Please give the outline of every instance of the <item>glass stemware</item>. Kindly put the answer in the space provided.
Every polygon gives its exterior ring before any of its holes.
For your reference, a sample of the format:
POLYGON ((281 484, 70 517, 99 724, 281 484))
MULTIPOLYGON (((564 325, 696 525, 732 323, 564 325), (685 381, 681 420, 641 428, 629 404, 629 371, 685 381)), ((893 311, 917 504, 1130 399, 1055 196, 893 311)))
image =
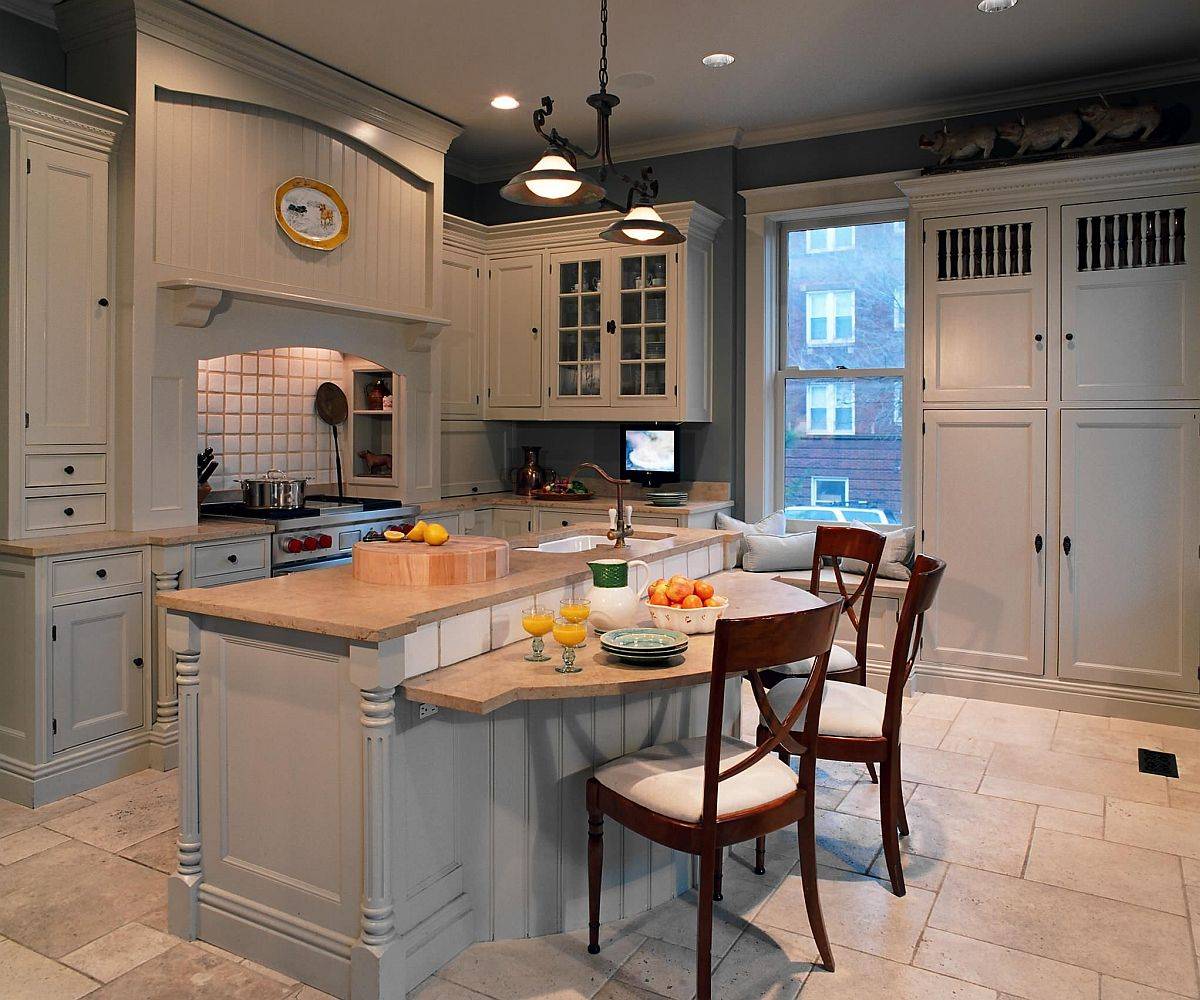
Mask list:
MULTIPOLYGON (((561 617, 572 623, 586 623, 590 616, 590 601, 583 599, 566 598, 560 601, 559 612, 561 617)), ((587 644, 584 640, 576 648, 585 648, 587 644)))
POLYGON ((547 662, 552 658, 544 653, 545 645, 543 637, 554 628, 555 620, 553 613, 548 609, 536 605, 522 611, 522 628, 533 637, 531 653, 525 655, 524 659, 531 662, 547 662))
POLYGON ((562 654, 562 664, 555 667, 556 672, 563 673, 572 673, 581 672, 582 668, 576 665, 576 648, 582 644, 586 637, 587 625, 582 621, 575 622, 561 617, 554 620, 553 628, 553 638, 563 647, 562 654))

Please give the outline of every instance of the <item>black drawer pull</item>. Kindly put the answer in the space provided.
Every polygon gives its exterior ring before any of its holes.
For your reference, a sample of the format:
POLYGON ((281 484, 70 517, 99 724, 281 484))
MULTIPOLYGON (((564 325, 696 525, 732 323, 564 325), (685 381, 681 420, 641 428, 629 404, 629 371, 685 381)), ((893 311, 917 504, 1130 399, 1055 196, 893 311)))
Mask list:
POLYGON ((75 467, 72 465, 66 465, 63 470, 66 475, 73 475, 75 471, 75 467))
POLYGON ((1067 333, 1064 338, 1068 341, 1073 341, 1074 337, 1074 333, 1067 333))
POLYGON ((231 564, 235 564, 238 562, 238 558, 236 554, 230 554, 227 558, 231 564))
POLYGON ((567 520, 563 520, 561 523, 563 527, 569 526, 569 522, 567 520))
POLYGON ((144 665, 144 661, 142 657, 137 657, 132 660, 134 666, 141 669, 144 665))
POLYGON ((108 307, 109 301, 107 297, 103 297, 98 300, 98 304, 102 307, 108 307))
POLYGON ((96 576, 102 580, 107 578, 107 573, 106 569, 102 568, 96 571, 96 576))
POLYGON ((1040 343, 1043 341, 1043 335, 1039 333, 1035 335, 1035 342, 1040 343))
POLYGON ((63 512, 65 516, 69 517, 74 516, 75 511, 73 507, 66 507, 63 512))

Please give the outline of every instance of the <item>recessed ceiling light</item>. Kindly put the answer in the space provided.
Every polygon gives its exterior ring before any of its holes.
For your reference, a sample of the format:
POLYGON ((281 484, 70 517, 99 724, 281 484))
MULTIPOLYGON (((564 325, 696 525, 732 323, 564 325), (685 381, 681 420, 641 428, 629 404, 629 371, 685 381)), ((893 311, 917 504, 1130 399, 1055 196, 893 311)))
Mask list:
POLYGON ((723 68, 731 64, 735 61, 735 56, 727 53, 712 53, 702 58, 702 63, 709 68, 723 68))
POLYGON ((514 110, 520 107, 520 102, 510 95, 500 95, 493 98, 490 103, 492 107, 501 110, 514 110))
POLYGON ((1002 12, 1015 6, 1018 0, 979 0, 978 8, 981 12, 988 13, 1002 12))

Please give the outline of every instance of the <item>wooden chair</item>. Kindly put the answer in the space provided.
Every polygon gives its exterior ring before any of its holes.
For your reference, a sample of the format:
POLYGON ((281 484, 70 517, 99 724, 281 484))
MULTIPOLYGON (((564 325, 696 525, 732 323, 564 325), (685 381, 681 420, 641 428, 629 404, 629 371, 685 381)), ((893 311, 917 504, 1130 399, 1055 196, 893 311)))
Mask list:
MULTIPOLYGON (((836 585, 843 600, 843 611, 856 634, 856 645, 854 654, 836 644, 831 651, 827 676, 830 680, 851 681, 865 685, 869 619, 874 588, 885 543, 882 535, 870 529, 847 526, 819 525, 816 531, 813 562, 808 590, 815 595, 820 595, 822 570, 831 562, 836 585), (866 564, 866 571, 853 593, 848 590, 840 561, 846 558, 858 560, 866 564)), ((769 689, 789 677, 806 676, 811 669, 811 661, 803 660, 765 672, 763 680, 769 689)))
POLYGON ((721 849, 797 823, 803 889, 810 928, 825 967, 832 972, 834 963, 820 908, 815 863, 814 795, 815 777, 815 744, 819 727, 820 697, 841 603, 839 599, 817 608, 788 614, 718 621, 715 635, 706 736, 637 750, 602 766, 587 783, 589 895, 589 953, 599 953, 599 938, 604 816, 608 816, 651 841, 700 857, 697 951, 697 1000, 711 1000, 712 901, 720 897, 719 876, 721 849), (727 676, 747 671, 767 728, 758 748, 721 733, 727 676), (815 658, 811 675, 798 681, 796 701, 783 719, 775 718, 759 673, 764 668, 807 657, 815 658), (799 758, 799 774, 771 753, 783 745, 799 758))
MULTIPOLYGON (((901 734, 903 693, 919 652, 925 614, 932 605, 947 563, 925 555, 918 555, 901 609, 886 692, 859 685, 830 680, 825 684, 816 758, 879 765, 882 778, 880 785, 881 821, 884 852, 894 893, 902 897, 906 892, 900 857, 898 835, 908 836, 901 784, 901 734)), ((771 688, 768 698, 774 712, 758 727, 758 744, 779 743, 781 760, 788 760, 788 740, 774 741, 773 719, 779 714, 793 715, 789 710, 794 700, 809 697, 809 686, 800 678, 791 678, 771 688)), ((765 847, 765 836, 756 840, 756 871, 762 872, 765 847)))

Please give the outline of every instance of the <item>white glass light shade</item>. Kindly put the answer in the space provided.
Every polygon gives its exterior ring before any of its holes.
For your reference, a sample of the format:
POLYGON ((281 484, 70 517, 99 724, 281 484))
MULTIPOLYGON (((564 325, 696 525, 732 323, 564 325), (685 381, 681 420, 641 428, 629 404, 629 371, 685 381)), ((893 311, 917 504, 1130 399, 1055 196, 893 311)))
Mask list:
MULTIPOLYGON (((525 181, 527 187, 535 194, 544 199, 555 200, 568 198, 580 188, 582 182, 578 180, 555 178, 531 178, 525 181)), ((573 171, 574 167, 564 156, 548 151, 533 167, 531 173, 542 171, 573 171)))

